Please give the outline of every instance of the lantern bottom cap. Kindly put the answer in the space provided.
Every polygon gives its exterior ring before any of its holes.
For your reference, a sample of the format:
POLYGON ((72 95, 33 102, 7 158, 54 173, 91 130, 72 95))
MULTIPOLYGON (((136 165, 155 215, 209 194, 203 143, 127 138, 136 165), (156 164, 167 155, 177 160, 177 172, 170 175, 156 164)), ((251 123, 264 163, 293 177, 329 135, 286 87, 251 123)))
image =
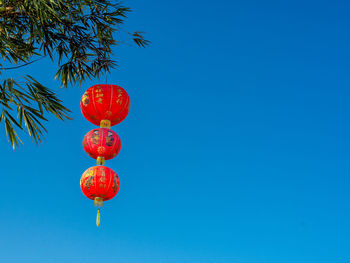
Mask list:
POLYGON ((94 205, 100 208, 101 207, 103 206, 103 199, 100 197, 96 197, 94 200, 94 205))
POLYGON ((105 158, 100 156, 96 159, 97 166, 98 165, 104 165, 105 163, 105 158))
POLYGON ((111 121, 109 120, 104 119, 100 121, 100 128, 106 128, 110 129, 111 127, 111 121))

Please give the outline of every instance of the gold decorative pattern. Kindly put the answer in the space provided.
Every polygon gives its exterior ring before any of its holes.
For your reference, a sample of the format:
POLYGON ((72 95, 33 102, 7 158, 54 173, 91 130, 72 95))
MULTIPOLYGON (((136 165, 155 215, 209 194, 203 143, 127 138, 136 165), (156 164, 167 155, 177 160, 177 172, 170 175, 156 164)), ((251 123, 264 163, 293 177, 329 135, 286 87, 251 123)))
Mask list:
POLYGON ((89 104, 89 96, 87 92, 86 91, 83 95, 82 100, 83 105, 86 106, 89 104))
POLYGON ((95 93, 101 93, 102 91, 102 90, 101 86, 96 86, 94 90, 95 93))
POLYGON ((101 154, 105 153, 106 149, 105 151, 105 147, 101 146, 99 146, 97 151, 98 151, 99 154, 101 154))

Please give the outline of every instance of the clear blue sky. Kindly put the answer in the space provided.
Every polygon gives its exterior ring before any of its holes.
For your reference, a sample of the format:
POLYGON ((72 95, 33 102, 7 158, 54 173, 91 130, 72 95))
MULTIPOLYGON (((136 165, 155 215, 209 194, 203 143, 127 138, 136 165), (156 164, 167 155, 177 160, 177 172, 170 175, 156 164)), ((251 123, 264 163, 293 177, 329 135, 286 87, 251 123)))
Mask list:
POLYGON ((102 213, 102 224, 100 228, 95 227, 96 208, 81 192, 79 182, 81 174, 95 162, 83 152, 82 143, 83 135, 95 127, 82 117, 79 107, 80 97, 89 86, 106 81, 96 80, 86 83, 83 87, 60 90, 53 78, 55 68, 48 59, 14 72, 15 76, 29 73, 58 92, 65 103, 73 112, 74 120, 65 123, 50 119, 46 141, 38 147, 25 138, 25 145, 13 152, 6 141, 3 125, 0 132, 2 168, 1 172, 2 200, 0 204, 0 240, 1 262, 16 263, 30 262, 43 263, 51 262, 186 263, 350 263, 350 196, 349 192, 350 124, 350 26, 348 1, 311 1, 307 0, 273 1, 243 0, 193 1, 135 0, 125 2, 134 9, 125 28, 147 31, 153 45, 146 49, 124 46, 114 50, 120 67, 108 77, 108 83, 121 85, 129 92, 132 104, 130 114, 123 123, 114 127, 124 145, 118 157, 106 163, 120 175, 121 189, 116 199, 105 203, 102 213))

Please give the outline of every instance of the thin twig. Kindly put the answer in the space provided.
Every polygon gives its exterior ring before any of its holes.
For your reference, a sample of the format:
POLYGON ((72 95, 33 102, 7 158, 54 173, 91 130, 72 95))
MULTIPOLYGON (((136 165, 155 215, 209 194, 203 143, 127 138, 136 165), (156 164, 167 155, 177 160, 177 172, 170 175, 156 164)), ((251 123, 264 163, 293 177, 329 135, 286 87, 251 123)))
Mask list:
POLYGON ((43 57, 36 59, 30 62, 26 63, 25 64, 13 67, 9 67, 3 68, 5 67, 0 68, 0 70, 6 70, 17 69, 31 64, 42 59, 46 57, 47 56, 43 56, 43 57))

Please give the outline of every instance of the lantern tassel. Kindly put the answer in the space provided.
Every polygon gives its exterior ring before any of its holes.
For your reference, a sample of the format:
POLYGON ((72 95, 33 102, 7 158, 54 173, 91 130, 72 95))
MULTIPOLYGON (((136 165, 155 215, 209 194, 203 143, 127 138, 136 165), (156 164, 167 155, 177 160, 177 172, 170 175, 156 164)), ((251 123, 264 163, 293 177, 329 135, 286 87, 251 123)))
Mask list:
POLYGON ((94 200, 94 205, 98 207, 98 209, 96 221, 96 225, 99 226, 100 226, 100 209, 103 205, 103 199, 100 197, 96 197, 94 200))
POLYGON ((97 213, 96 224, 98 228, 100 225, 100 210, 99 208, 97 213))

